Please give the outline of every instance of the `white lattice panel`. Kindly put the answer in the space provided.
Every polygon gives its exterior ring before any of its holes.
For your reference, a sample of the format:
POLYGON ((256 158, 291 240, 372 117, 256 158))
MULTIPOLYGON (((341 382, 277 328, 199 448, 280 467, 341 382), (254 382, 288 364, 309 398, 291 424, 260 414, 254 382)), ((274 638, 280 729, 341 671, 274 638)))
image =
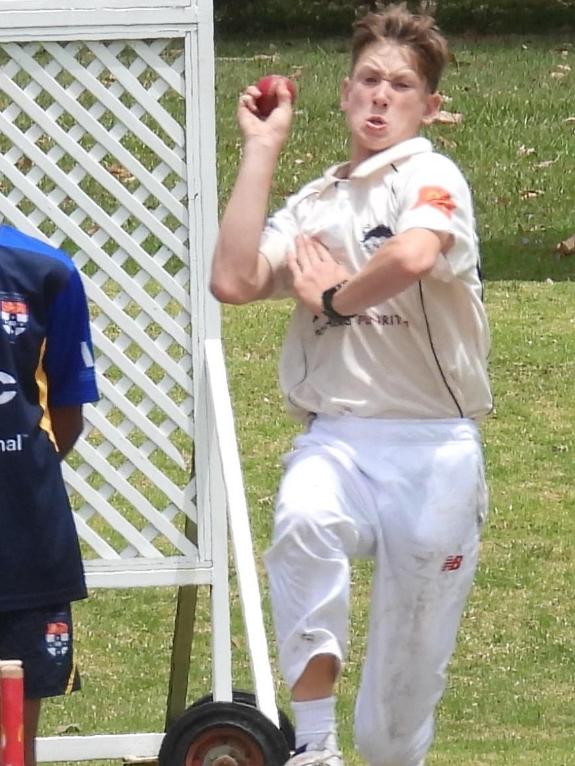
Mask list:
POLYGON ((0 212, 7 222, 67 250, 81 270, 91 306, 101 402, 85 409, 89 428, 65 471, 86 559, 113 561, 186 557, 198 560, 198 548, 184 535, 185 517, 197 523, 194 480, 192 476, 193 433, 192 322, 191 318, 189 181, 186 151, 186 41, 183 37, 143 40, 11 42, 0 43, 0 153, 1 157, 0 212))
MULTIPOLYGON (((219 332, 219 311, 205 286, 217 227, 212 0, 0 0, 0 213, 8 223, 66 250, 81 270, 90 302, 101 402, 84 408, 88 427, 65 471, 84 551, 89 585, 109 587, 202 584, 211 585, 212 689, 214 700, 232 700, 232 681, 228 575, 228 528, 231 538, 258 706, 277 726, 278 720, 244 491, 219 332)), ((157 755, 162 733, 40 738, 38 762, 157 755)), ((175 620, 171 680, 188 669, 184 649, 191 626, 175 620)), ((171 684, 168 710, 173 714, 185 704, 185 684, 171 684)))

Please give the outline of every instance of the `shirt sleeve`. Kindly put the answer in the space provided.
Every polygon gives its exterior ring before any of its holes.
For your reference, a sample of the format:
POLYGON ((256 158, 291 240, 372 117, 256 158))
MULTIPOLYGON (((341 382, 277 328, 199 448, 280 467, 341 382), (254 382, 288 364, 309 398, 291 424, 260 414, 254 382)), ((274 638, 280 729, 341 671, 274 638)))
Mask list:
POLYGON ((425 156, 408 168, 398 190, 398 218, 396 230, 398 234, 413 228, 423 228, 439 232, 450 233, 453 237, 453 244, 444 258, 439 258, 433 273, 436 277, 447 280, 462 273, 470 268, 476 269, 478 258, 478 249, 471 194, 468 184, 457 167, 452 161, 440 154, 433 154, 425 156))
POLYGON ((291 273, 287 266, 287 254, 293 250, 299 229, 292 205, 289 200, 287 205, 278 211, 269 218, 263 232, 260 244, 260 252, 267 260, 272 270, 273 278, 273 290, 270 298, 279 299, 293 296, 291 273))
POLYGON ((80 274, 72 264, 69 278, 62 289, 57 293, 51 305, 48 323, 44 364, 49 385, 48 392, 50 406, 59 406, 80 405, 84 403, 96 401, 98 397, 95 374, 94 354, 90 331, 88 307, 80 274))

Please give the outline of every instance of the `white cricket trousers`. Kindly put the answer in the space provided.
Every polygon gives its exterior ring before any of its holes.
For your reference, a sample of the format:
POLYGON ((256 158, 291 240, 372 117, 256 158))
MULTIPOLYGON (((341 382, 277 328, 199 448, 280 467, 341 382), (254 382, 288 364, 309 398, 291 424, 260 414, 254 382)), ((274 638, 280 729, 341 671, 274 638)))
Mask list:
POLYGON ((475 423, 467 420, 396 421, 322 415, 315 418, 307 432, 295 439, 294 450, 285 457, 286 470, 278 492, 273 539, 266 558, 281 669, 291 689, 313 656, 330 653, 343 663, 346 654, 350 595, 350 558, 372 556, 375 560, 367 649, 355 711, 356 747, 371 766, 419 766, 433 740, 434 711, 446 684, 446 668, 454 648, 459 622, 476 568, 481 527, 488 508, 481 443, 475 423))

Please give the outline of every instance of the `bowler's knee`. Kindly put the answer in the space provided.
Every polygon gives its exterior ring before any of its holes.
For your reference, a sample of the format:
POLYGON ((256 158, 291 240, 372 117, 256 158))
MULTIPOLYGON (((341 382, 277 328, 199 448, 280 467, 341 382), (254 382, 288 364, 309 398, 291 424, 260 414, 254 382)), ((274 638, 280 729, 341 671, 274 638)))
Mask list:
POLYGON ((320 506, 313 506, 305 504, 297 505, 289 505, 281 504, 277 510, 273 541, 273 545, 288 546, 295 545, 300 548, 314 550, 319 556, 323 552, 339 550, 348 554, 354 551, 357 545, 358 534, 354 524, 347 517, 336 510, 320 506))

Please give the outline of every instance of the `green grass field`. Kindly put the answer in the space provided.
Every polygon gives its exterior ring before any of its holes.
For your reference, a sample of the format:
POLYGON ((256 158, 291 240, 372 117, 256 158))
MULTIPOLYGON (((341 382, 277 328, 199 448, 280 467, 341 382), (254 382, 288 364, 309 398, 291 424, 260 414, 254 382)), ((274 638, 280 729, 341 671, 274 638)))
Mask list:
MULTIPOLYGON (((573 730, 575 719, 575 609, 570 598, 575 584, 574 380, 575 376, 575 258, 557 256, 556 245, 575 232, 573 193, 575 186, 575 48, 567 38, 504 38, 454 41, 455 59, 444 81, 445 109, 464 115, 461 124, 432 126, 428 135, 461 165, 474 190, 486 281, 486 298, 493 334, 491 368, 496 408, 483 425, 491 493, 491 514, 485 533, 477 582, 464 617, 446 694, 438 712, 437 735, 427 766, 567 766, 575 763, 573 730)), ((166 591, 98 592, 77 607, 77 648, 84 679, 84 693, 46 704, 43 733, 159 730, 163 724, 175 593, 166 591)), ((245 84, 270 71, 297 75, 300 89, 294 134, 282 159, 274 191, 272 206, 346 154, 345 128, 338 107, 338 84, 347 69, 346 45, 338 41, 279 43, 243 41, 218 45, 218 167, 221 202, 225 203, 237 165, 240 143, 235 124, 235 99, 245 84)), ((276 360, 291 306, 284 303, 225 309, 223 331, 257 556, 269 538, 274 492, 280 473, 280 457, 297 429, 284 414, 276 382, 276 360)), ((341 739, 349 766, 362 763, 353 750, 351 727, 355 689, 360 667, 370 568, 364 563, 354 570, 354 608, 349 661, 340 685, 341 739)), ((202 596, 190 681, 190 702, 210 690, 209 616, 206 595, 202 596)), ((239 610, 233 599, 236 686, 251 687, 239 610)), ((287 709, 286 691, 278 680, 279 701, 287 709)))

